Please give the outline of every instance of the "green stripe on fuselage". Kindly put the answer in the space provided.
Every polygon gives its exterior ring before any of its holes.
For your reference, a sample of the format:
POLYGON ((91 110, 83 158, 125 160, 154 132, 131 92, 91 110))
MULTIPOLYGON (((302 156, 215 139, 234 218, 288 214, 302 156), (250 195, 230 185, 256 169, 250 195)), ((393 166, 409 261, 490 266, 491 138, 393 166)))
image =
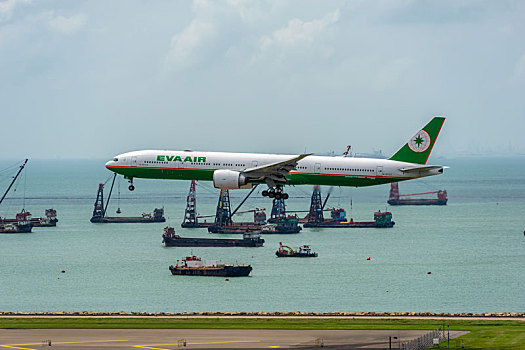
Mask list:
MULTIPOLYGON (((409 178, 402 178, 363 176, 346 176, 340 175, 318 174, 291 173, 286 176, 290 185, 315 185, 338 186, 347 186, 360 187, 376 185, 406 180, 409 178)), ((158 168, 124 167, 108 167, 108 169, 129 178, 171 179, 176 180, 192 180, 213 181, 213 174, 214 170, 186 169, 158 168)))

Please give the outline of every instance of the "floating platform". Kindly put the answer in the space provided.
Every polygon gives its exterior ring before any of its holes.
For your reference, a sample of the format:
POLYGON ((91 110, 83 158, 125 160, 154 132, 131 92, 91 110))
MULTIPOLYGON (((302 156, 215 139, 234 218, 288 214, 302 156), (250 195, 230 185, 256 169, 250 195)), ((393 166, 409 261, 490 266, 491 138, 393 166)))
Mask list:
POLYGON ((173 247, 177 246, 182 247, 262 247, 265 241, 260 237, 260 233, 256 232, 252 232, 244 233, 242 239, 228 239, 206 238, 197 238, 181 237, 176 234, 174 228, 170 227, 166 227, 162 236, 164 245, 167 247, 173 247))
POLYGON ((379 211, 374 213, 374 221, 357 222, 352 219, 349 221, 340 221, 326 220, 322 222, 311 222, 303 224, 304 227, 309 227, 314 228, 314 227, 337 228, 388 228, 392 227, 396 224, 392 219, 392 212, 383 212, 379 211))
POLYGON ((172 265, 168 267, 173 275, 207 276, 224 277, 241 277, 248 276, 252 270, 251 265, 230 265, 222 264, 217 260, 207 260, 205 266, 200 257, 193 256, 189 256, 182 259, 182 264, 172 265))

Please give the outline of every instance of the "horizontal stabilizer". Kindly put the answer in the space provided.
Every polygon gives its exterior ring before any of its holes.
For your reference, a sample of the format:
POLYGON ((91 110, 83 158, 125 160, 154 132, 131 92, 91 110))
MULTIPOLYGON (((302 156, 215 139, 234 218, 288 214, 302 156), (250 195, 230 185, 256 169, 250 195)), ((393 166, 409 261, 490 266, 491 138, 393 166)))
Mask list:
POLYGON ((417 167, 403 168, 399 170, 403 172, 403 173, 420 172, 424 171, 428 171, 438 169, 440 169, 449 168, 445 166, 420 166, 422 167, 417 167))

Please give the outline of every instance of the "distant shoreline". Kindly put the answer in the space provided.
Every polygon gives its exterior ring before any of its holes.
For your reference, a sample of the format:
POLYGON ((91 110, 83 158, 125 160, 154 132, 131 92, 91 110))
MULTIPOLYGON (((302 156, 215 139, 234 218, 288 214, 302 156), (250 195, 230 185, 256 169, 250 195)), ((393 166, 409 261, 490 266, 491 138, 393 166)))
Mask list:
POLYGON ((476 313, 443 313, 421 312, 332 312, 319 313, 315 312, 310 313, 306 312, 190 312, 176 313, 162 312, 158 313, 136 312, 89 312, 85 311, 79 312, 20 312, 0 311, 0 317, 28 317, 57 318, 76 317, 81 318, 85 317, 106 318, 339 318, 343 319, 354 318, 389 318, 412 319, 470 319, 501 320, 505 319, 510 320, 521 320, 525 321, 525 312, 498 312, 476 313))

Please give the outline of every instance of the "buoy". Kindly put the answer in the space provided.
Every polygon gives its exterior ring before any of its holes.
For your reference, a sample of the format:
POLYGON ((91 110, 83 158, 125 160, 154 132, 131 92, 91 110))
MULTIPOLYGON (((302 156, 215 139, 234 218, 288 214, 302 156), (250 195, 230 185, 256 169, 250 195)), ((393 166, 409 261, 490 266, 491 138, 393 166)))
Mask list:
POLYGON ((65 273, 66 271, 65 270, 61 270, 61 273, 65 273))
POLYGON ((60 279, 60 277, 57 277, 57 279, 60 279))
POLYGON ((386 290, 386 292, 389 292, 389 290, 386 290))
POLYGON ((427 272, 427 274, 431 274, 431 272, 427 272))
POLYGON ((227 279, 226 277, 225 281, 229 281, 228 277, 227 279))
POLYGON ((369 257, 367 257, 366 260, 371 260, 371 258, 369 257))

